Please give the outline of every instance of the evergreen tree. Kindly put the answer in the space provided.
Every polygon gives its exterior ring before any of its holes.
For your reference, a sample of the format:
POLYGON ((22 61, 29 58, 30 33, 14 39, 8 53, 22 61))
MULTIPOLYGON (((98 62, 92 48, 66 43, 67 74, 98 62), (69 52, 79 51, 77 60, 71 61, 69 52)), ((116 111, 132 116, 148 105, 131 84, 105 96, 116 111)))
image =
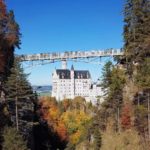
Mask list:
POLYGON ((137 67, 137 74, 135 76, 135 82, 139 88, 140 87, 142 89, 149 89, 150 87, 150 58, 147 58, 143 60, 143 63, 138 66, 137 67))
POLYGON ((115 129, 118 131, 120 127, 119 128, 120 108, 122 107, 123 99, 122 91, 124 86, 125 80, 125 74, 124 70, 120 69, 116 66, 113 66, 109 61, 104 67, 103 71, 102 80, 102 85, 101 83, 103 90, 104 88, 106 92, 104 93, 106 94, 104 98, 106 100, 102 103, 101 108, 98 113, 99 113, 99 116, 101 116, 101 121, 99 122, 102 122, 100 126, 101 127, 104 129, 105 129, 108 117, 113 117, 116 122, 114 125, 115 129))
POLYGON ((4 130, 3 135, 4 142, 3 143, 3 150, 28 150, 26 143, 23 138, 18 132, 15 128, 10 127, 6 127, 4 130))
MULTIPOLYGON (((150 23, 150 11, 149 9, 150 5, 150 1, 148 0, 126 0, 126 2, 124 10, 124 23, 125 21, 124 30, 124 47, 126 60, 130 67, 128 68, 132 69, 131 67, 133 62, 142 62, 145 57, 149 57, 150 55, 149 43, 150 37, 150 27, 149 29, 150 23)), ((132 73, 132 70, 131 71, 132 73)))
POLYGON ((18 104, 19 100, 26 99, 30 99, 33 95, 32 89, 31 86, 28 81, 27 78, 28 75, 24 73, 23 68, 22 68, 20 63, 18 59, 15 59, 13 67, 11 69, 11 73, 7 80, 5 84, 6 95, 6 99, 11 101, 15 101, 16 113, 16 126, 18 130, 18 104))
POLYGON ((111 78, 112 66, 113 68, 112 62, 108 61, 104 66, 103 70, 102 71, 102 84, 101 85, 102 87, 105 91, 110 89, 109 88, 109 87, 111 83, 111 78))
POLYGON ((94 116, 92 125, 93 139, 94 137, 93 146, 94 150, 100 150, 100 149, 102 145, 102 139, 100 129, 100 120, 98 112, 100 112, 98 110, 98 106, 96 110, 96 115, 94 116))
POLYGON ((94 149, 95 150, 100 150, 100 148, 102 144, 102 140, 100 131, 98 127, 93 127, 95 128, 94 131, 93 135, 94 139, 94 145, 93 143, 94 149))

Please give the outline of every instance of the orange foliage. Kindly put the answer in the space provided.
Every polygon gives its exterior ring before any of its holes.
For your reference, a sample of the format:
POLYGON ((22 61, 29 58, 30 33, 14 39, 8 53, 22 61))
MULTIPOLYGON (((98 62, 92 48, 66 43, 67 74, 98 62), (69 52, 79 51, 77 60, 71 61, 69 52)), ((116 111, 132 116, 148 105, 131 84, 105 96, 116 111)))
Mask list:
POLYGON ((66 127, 65 127, 64 123, 60 122, 58 122, 58 125, 56 127, 56 131, 59 136, 59 138, 60 136, 62 141, 65 140, 65 141, 68 140, 68 136, 66 127))
POLYGON ((55 99, 49 98, 42 98, 40 102, 41 107, 41 111, 43 119, 45 119, 50 127, 51 128, 55 131, 53 132, 56 132, 62 141, 65 140, 67 140, 68 139, 67 130, 64 124, 60 119, 60 115, 61 115, 59 110, 55 99))
POLYGON ((68 141, 68 140, 73 144, 77 144, 82 138, 86 133, 86 128, 85 130, 86 125, 90 122, 91 118, 91 116, 86 114, 84 110, 82 107, 84 108, 85 103, 82 99, 76 98, 77 99, 73 101, 67 100, 67 99, 58 104, 56 100, 54 98, 48 97, 50 98, 47 97, 43 98, 42 98, 40 102, 41 108, 41 112, 43 119, 45 119, 47 122, 50 128, 53 129, 54 132, 58 134, 58 135, 62 141, 68 141), (74 104, 76 109, 71 109, 73 110, 68 109, 74 104), (61 110, 60 104, 63 106, 64 110, 64 112, 61 112, 61 110))
POLYGON ((130 129, 131 127, 131 106, 129 104, 125 104, 122 110, 121 119, 121 125, 123 129, 130 129))
POLYGON ((6 6, 4 2, 4 0, 0 0, 0 17, 6 17, 7 12, 6 11, 6 6))
POLYGON ((65 99, 64 101, 63 99, 63 105, 65 112, 67 110, 70 105, 70 101, 69 103, 70 100, 69 99, 65 99))

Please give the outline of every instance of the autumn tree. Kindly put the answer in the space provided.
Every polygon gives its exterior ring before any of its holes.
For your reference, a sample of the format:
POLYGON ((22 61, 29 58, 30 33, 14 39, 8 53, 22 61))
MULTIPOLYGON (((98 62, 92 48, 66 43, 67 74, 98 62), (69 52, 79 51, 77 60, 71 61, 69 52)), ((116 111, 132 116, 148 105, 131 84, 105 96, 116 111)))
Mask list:
POLYGON ((1 81, 3 81, 10 72, 10 69, 13 63, 14 57, 14 51, 15 47, 18 47, 19 49, 20 41, 20 35, 21 35, 19 30, 19 26, 15 20, 15 18, 14 14, 12 10, 11 11, 7 11, 6 6, 4 0, 0 0, 0 58, 1 62, 0 67, 0 73, 1 81))
POLYGON ((64 123, 67 129, 67 130, 69 137, 69 143, 70 147, 72 144, 72 146, 74 145, 75 146, 81 142, 81 141, 85 140, 85 137, 87 133, 87 129, 89 124, 90 124, 91 116, 86 114, 84 111, 80 110, 73 110, 65 112, 64 112, 61 117, 61 119, 64 123))
POLYGON ((132 128, 131 127, 131 105, 127 104, 124 104, 123 109, 122 107, 121 120, 121 125, 124 130, 132 128))
MULTIPOLYGON (((42 97, 40 101, 40 111, 39 113, 41 117, 42 122, 46 121, 46 124, 47 122, 49 128, 53 135, 55 135, 58 137, 57 142, 68 144, 67 145, 66 149, 71 149, 71 150, 75 149, 77 145, 86 140, 87 140, 87 132, 90 130, 89 125, 91 124, 91 120, 92 116, 91 115, 86 113, 86 103, 84 98, 80 97, 76 97, 75 99, 71 100, 66 99, 60 102, 58 102, 52 97, 42 97)), ((58 146, 55 147, 59 148, 58 146)))

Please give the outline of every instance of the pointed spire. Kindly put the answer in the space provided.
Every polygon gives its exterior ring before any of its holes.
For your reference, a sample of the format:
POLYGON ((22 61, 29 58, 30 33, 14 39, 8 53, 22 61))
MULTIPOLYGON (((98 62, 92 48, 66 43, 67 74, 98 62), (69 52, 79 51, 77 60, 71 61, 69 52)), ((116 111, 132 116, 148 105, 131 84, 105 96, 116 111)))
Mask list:
POLYGON ((67 69, 67 60, 63 60, 62 63, 62 69, 67 69))
POLYGON ((74 66, 72 64, 71 69, 72 70, 74 70, 74 66))

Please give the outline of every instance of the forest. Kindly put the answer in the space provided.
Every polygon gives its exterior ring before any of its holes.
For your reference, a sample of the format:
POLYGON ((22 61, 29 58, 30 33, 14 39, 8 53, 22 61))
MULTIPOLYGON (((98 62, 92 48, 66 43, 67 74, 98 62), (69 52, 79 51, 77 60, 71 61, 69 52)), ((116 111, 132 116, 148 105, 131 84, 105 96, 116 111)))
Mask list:
POLYGON ((150 144, 150 0, 125 0, 123 13, 124 17, 123 38, 124 43, 123 46, 124 56, 117 56, 114 58, 115 64, 110 61, 106 62, 102 71, 102 80, 100 85, 104 92, 104 100, 101 104, 98 97, 97 102, 94 106, 91 102, 86 102, 85 98, 79 96, 72 99, 65 99, 62 101, 58 101, 53 97, 48 96, 40 97, 33 90, 28 78, 29 74, 25 73, 23 68, 19 59, 15 57, 15 48, 19 48, 21 43, 21 36, 19 25, 16 21, 13 10, 8 10, 4 0, 0 0, 0 150, 111 150, 149 150, 150 144))

